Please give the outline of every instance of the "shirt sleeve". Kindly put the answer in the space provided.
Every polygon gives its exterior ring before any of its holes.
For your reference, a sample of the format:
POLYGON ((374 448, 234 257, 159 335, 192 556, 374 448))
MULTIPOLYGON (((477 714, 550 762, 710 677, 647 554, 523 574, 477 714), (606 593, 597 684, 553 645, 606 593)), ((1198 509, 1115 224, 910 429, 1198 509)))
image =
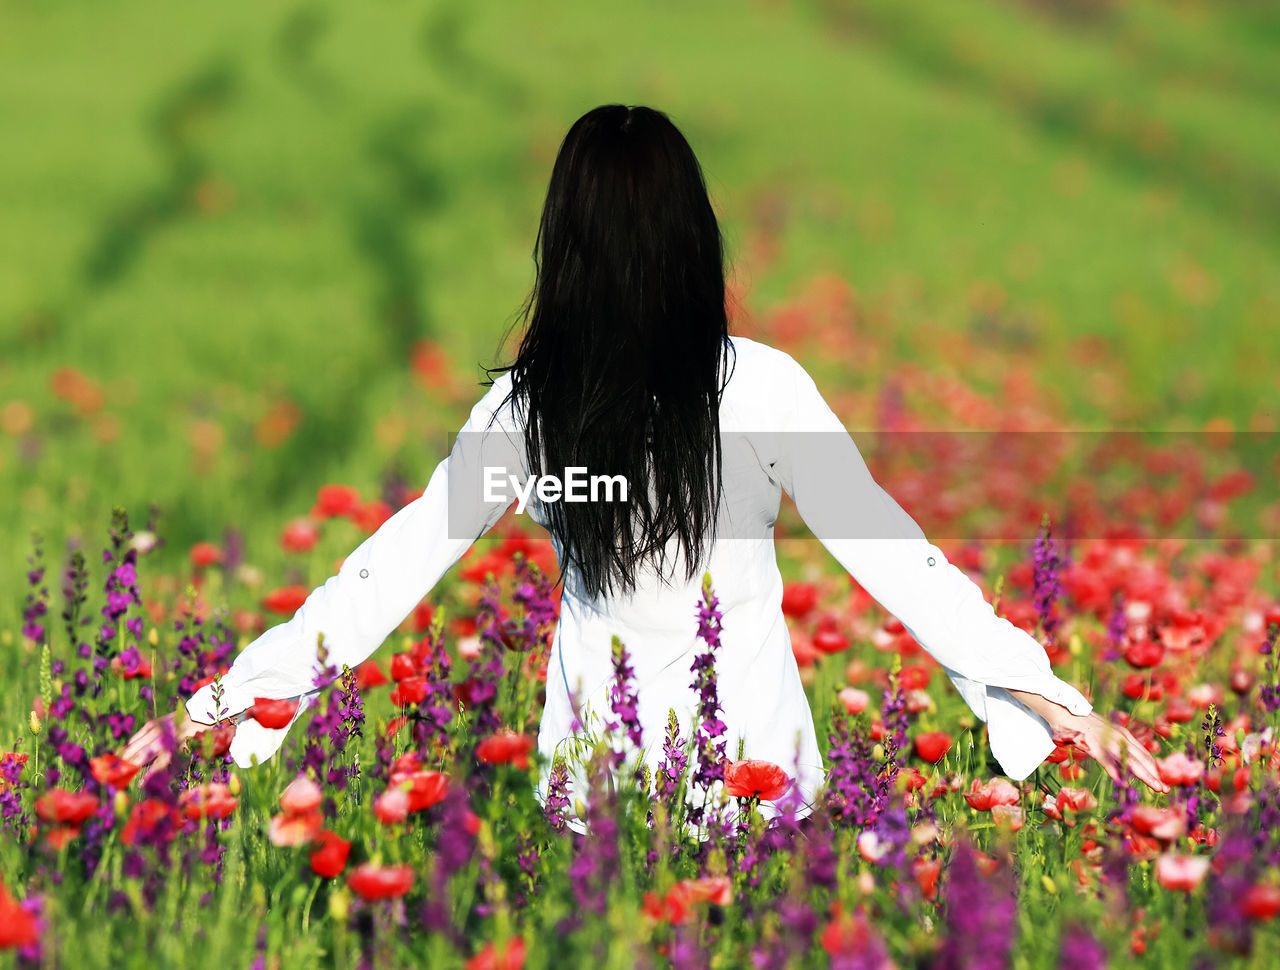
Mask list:
POLYGON ((1055 747, 1048 722, 1009 693, 1009 688, 1040 694, 1081 716, 1092 712, 1092 705, 1075 687, 1055 675, 1043 646, 1032 636, 997 614, 980 587, 928 540, 915 520, 873 479, 853 439, 823 399, 809 374, 790 357, 782 353, 775 393, 782 425, 769 455, 776 477, 793 499, 807 526, 849 573, 883 607, 893 614, 942 668, 976 716, 987 724, 991 752, 1009 777, 1020 780, 1030 774, 1055 747))
POLYGON ((268 629, 241 652, 221 680, 221 711, 215 711, 212 683, 202 687, 185 702, 191 719, 209 724, 220 715, 234 717, 252 706, 255 697, 299 699, 300 703, 292 721, 285 728, 266 728, 253 719, 240 720, 229 752, 241 768, 266 760, 278 750, 289 730, 320 693, 313 681, 319 670, 318 643, 322 633, 329 665, 354 667, 370 657, 468 548, 497 522, 511 501, 504 496, 488 502, 481 491, 485 467, 499 467, 518 475, 525 475, 521 436, 508 408, 500 408, 512 382, 505 373, 475 406, 448 456, 437 465, 421 496, 402 508, 346 557, 338 573, 312 591, 290 620, 268 629))

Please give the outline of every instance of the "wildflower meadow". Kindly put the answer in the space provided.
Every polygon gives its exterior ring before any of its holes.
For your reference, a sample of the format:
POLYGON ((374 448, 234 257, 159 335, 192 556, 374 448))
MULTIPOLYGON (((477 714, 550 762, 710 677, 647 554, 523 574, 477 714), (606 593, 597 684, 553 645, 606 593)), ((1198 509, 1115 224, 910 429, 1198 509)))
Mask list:
POLYGON ((1111 966, 1272 968, 1280 948, 1280 509, 1274 396, 1277 290, 1274 14, 1191 3, 752 3, 638 11, 625 32, 599 4, 470 8, 461 4, 228 4, 190 10, 133 0, 116 4, 6 5, 0 94, 15 137, 1 154, 0 377, 0 894, 0 968, 87 968, 783 968, 1091 970, 1111 966), (172 731, 150 772, 120 756, 133 733, 224 674, 240 649, 293 613, 360 543, 416 497, 482 388, 483 371, 526 287, 538 203, 562 127, 584 107, 616 99, 670 109, 700 152, 735 261, 726 297, 732 328, 802 360, 860 445, 874 475, 1006 617, 1042 643, 1054 669, 1156 756, 1168 794, 1108 773, 1066 737, 1028 778, 1011 781, 991 755, 985 727, 907 630, 837 565, 785 499, 775 531, 792 649, 814 714, 828 776, 813 811, 801 812, 792 765, 755 761, 728 742, 716 683, 722 621, 715 574, 687 606, 691 730, 673 712, 662 738, 641 731, 632 663, 647 645, 615 639, 609 707, 545 762, 536 743, 561 596, 548 537, 511 509, 363 664, 328 666, 322 641, 309 695, 256 699, 246 717, 291 731, 278 754, 249 769, 233 763, 229 719, 181 743, 172 731), (663 751, 654 773, 627 758, 641 744, 663 751))

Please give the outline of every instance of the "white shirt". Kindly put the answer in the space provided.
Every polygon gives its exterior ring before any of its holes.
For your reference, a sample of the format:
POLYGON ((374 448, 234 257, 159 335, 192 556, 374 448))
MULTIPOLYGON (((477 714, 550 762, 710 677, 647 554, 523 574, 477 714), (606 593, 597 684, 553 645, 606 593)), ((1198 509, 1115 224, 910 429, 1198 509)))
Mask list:
MULTIPOLYGON (((647 763, 657 770, 670 708, 675 710, 689 739, 697 703, 689 667, 704 646, 696 635, 701 576, 709 570, 724 618, 716 669, 729 758, 736 758, 741 737, 744 757, 775 762, 793 776, 809 805, 824 777, 821 753, 781 607, 782 585, 772 538, 783 489, 792 497, 804 521, 842 566, 937 660, 976 716, 986 723, 993 755, 1010 778, 1021 780, 1055 748, 1048 723, 1009 694, 1007 687, 1038 693, 1083 716, 1093 710, 1087 698, 1052 672, 1045 650, 1032 636, 996 614, 977 585, 926 538, 916 522, 874 481, 854 442, 802 367, 785 352, 735 335, 732 369, 720 406, 724 493, 711 552, 690 582, 662 583, 652 570, 640 573, 634 595, 599 601, 583 595, 573 573, 567 574, 549 668, 537 747, 548 757, 567 748, 573 716, 569 693, 608 719, 613 635, 627 645, 635 672, 647 763)), ((250 707, 254 697, 302 697, 294 722, 313 701, 317 635, 323 631, 330 664, 355 666, 369 657, 478 538, 494 525, 510 502, 459 501, 460 480, 478 488, 478 464, 499 451, 523 465, 516 442, 523 426, 512 407, 499 408, 512 383, 505 373, 475 405, 458 441, 484 442, 483 449, 455 449, 437 466, 424 491, 347 556, 338 573, 312 592, 291 620, 270 628, 242 651, 222 679, 224 705, 232 716, 250 707)), ((269 729, 248 718, 240 723, 229 753, 244 768, 277 752, 290 728, 269 729)), ((204 686, 186 702, 191 718, 208 722, 213 685, 204 686)), ((585 799, 585 779, 577 772, 569 800, 585 799)), ((527 513, 545 525, 545 511, 534 500, 527 513)), ((548 768, 544 768, 537 793, 544 801, 548 768)))

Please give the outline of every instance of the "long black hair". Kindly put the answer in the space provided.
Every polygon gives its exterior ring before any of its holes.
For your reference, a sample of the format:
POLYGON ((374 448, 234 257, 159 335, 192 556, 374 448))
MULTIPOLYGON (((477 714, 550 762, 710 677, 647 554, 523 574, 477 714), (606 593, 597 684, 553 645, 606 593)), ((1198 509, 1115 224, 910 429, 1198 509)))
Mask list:
POLYGON ((563 475, 569 466, 585 467, 588 474, 624 475, 629 487, 629 502, 546 503, 549 526, 561 543, 562 577, 572 568, 584 592, 591 597, 635 590, 637 570, 648 561, 666 581, 670 557, 682 557, 686 582, 693 577, 708 548, 721 499, 720 397, 728 378, 724 371, 728 349, 724 245, 700 165, 687 141, 665 113, 648 107, 605 104, 586 113, 568 131, 555 160, 533 252, 537 278, 515 322, 527 323, 514 363, 488 373, 512 372, 511 398, 519 398, 527 414, 525 444, 530 473, 563 475))

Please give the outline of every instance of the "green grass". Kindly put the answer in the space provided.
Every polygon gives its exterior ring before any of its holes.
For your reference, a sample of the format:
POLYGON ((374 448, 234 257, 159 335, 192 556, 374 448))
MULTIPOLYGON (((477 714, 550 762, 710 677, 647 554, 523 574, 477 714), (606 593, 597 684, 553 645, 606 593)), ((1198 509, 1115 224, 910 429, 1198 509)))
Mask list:
MULTIPOLYGON (((964 362, 932 352, 933 333, 975 333, 974 285, 1001 286, 1009 314, 1029 320, 1039 353, 1026 362, 1079 421, 1101 428, 1121 419, 1159 428, 1224 416, 1244 427, 1275 380, 1266 363, 1278 359, 1280 182, 1275 175, 1278 19, 1259 3, 1227 11, 1152 2, 1100 5, 1096 18, 1057 20, 1019 3, 656 3, 628 10, 577 2, 532 5, 229 3, 208 7, 143 3, 5 3, 0 41, 0 224, 0 401, 32 406, 40 458, 28 462, 16 437, 0 436, 0 534, 10 552, 0 563, 0 628, 16 626, 28 530, 41 528, 57 556, 68 533, 98 545, 114 504, 126 504, 139 527, 152 500, 163 509, 162 529, 177 551, 234 523, 263 548, 286 517, 306 511, 318 484, 340 478, 370 490, 393 464, 423 483, 467 402, 428 401, 408 376, 406 350, 420 335, 439 339, 467 374, 489 361, 532 280, 531 247, 552 158, 571 121, 599 102, 647 103, 668 111, 700 154, 737 270, 757 314, 785 300, 818 271, 842 275, 866 303, 891 308, 874 325, 895 327, 898 353, 967 378, 964 362), (104 384, 121 437, 105 446, 47 390, 52 371, 71 365, 104 384), (1123 416, 1094 401, 1067 350, 1084 334, 1104 337, 1125 383, 1123 416), (259 448, 251 426, 282 395, 303 408, 304 425, 279 451, 259 448), (193 469, 189 432, 201 417, 222 424, 225 446, 207 470, 193 469), (756 266, 745 243, 764 226, 766 209, 780 215, 778 260, 756 266), (399 443, 379 444, 374 425, 396 411, 408 429, 399 443)), ((858 361, 817 363, 826 388, 859 381, 858 361)))

